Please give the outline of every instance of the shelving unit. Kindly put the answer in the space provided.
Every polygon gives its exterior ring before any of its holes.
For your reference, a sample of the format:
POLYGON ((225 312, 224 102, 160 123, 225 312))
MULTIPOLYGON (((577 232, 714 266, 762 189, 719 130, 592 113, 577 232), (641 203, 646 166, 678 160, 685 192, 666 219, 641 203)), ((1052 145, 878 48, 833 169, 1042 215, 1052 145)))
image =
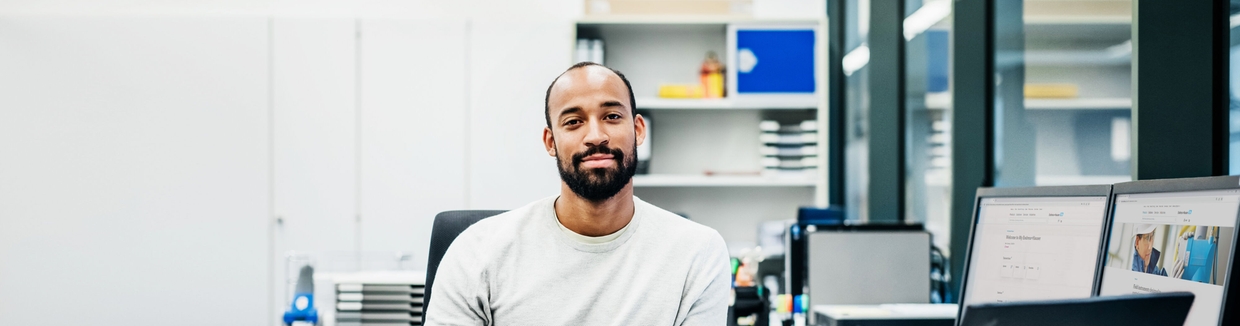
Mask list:
POLYGON ((733 98, 711 99, 669 99, 653 97, 636 98, 638 109, 655 110, 673 109, 688 110, 720 110, 747 109, 751 110, 760 109, 816 109, 819 101, 780 98, 764 99, 737 99, 733 98))
POLYGON ((1085 98, 1063 99, 1036 99, 1026 98, 1024 107, 1028 110, 1128 110, 1132 107, 1132 102, 1131 98, 1085 98))
MULTIPOLYGON (((656 97, 660 84, 695 84, 699 82, 698 70, 708 50, 716 53, 728 69, 734 69, 735 63, 727 57, 727 28, 734 23, 788 24, 793 23, 812 23, 818 27, 816 52, 825 53, 824 18, 819 20, 792 19, 766 20, 735 16, 627 15, 623 16, 587 16, 576 23, 576 38, 601 39, 604 45, 604 64, 624 73, 631 82, 638 112, 648 119, 651 150, 650 173, 634 176, 635 195, 659 207, 688 216, 692 220, 718 230, 733 251, 756 244, 755 226, 765 221, 794 219, 798 206, 825 205, 826 180, 820 173, 796 175, 763 175, 759 122, 773 119, 789 125, 804 120, 825 121, 825 100, 820 96, 811 98, 765 97, 729 97, 718 99, 673 99, 656 97), (707 176, 707 170, 719 173, 707 176)), ((825 85, 825 60, 815 64, 818 85, 825 85)), ((825 133, 820 133, 819 147, 825 144, 825 133)))
MULTIPOLYGON (((1026 110, 1060 110, 1064 111, 1087 110, 1131 110, 1132 102, 1131 98, 1117 98, 1080 98, 1058 99, 1032 98, 1026 98, 1024 104, 1026 110)), ((928 99, 926 103, 928 109, 941 109, 951 106, 950 98, 945 98, 937 97, 933 100, 928 99)))
POLYGON ((1130 134, 1128 127, 1133 100, 1131 68, 1132 52, 1132 1, 1031 1, 1025 3, 1024 20, 1025 44, 1024 48, 1025 84, 1072 84, 1078 87, 1078 97, 1069 99, 1025 98, 1023 117, 1033 129, 1026 129, 1036 141, 1027 150, 1034 150, 1034 185, 1102 184, 1128 180, 1129 166, 1126 141, 1130 134))
POLYGON ((813 178, 799 177, 764 176, 757 175, 747 176, 718 176, 696 175, 657 174, 653 175, 639 175, 634 177, 634 187, 814 187, 817 183, 813 178))

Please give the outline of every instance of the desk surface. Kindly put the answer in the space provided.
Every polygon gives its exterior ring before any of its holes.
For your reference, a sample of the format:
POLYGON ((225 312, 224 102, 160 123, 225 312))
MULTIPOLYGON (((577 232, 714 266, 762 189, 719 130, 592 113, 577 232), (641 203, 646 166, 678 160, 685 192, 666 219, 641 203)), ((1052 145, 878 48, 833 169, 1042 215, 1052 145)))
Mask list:
POLYGON ((878 305, 813 305, 813 312, 835 320, 880 320, 903 319, 955 319, 958 311, 958 306, 954 304, 882 304, 878 305))

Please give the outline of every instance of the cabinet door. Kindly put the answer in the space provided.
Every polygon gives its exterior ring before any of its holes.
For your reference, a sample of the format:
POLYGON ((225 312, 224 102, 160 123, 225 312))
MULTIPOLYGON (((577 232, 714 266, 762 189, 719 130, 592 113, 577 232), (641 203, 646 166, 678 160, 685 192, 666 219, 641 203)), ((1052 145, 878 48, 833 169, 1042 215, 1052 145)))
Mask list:
POLYGON ((271 317, 267 304, 270 195, 268 20, 262 17, 45 16, 5 16, 0 21, 0 324, 5 325, 262 325, 271 317))
POLYGON ((425 270, 430 232, 434 215, 441 211, 465 209, 466 92, 466 24, 465 20, 449 21, 369 19, 362 21, 361 54, 361 127, 361 176, 362 248, 366 251, 402 251, 412 254, 412 269, 425 270))
POLYGON ((476 21, 471 26, 470 51, 470 106, 468 130, 469 134, 469 207, 476 209, 514 209, 541 198, 558 194, 560 181, 553 158, 547 155, 542 140, 542 132, 546 125, 544 97, 552 80, 571 65, 573 25, 570 21, 553 20, 539 21, 476 21))
POLYGON ((286 254, 292 251, 311 252, 318 256, 357 250, 357 174, 356 21, 350 18, 273 18, 272 23, 272 68, 274 213, 277 220, 274 236, 274 298, 278 312, 291 298, 291 292, 296 280, 298 266, 286 266, 286 254))

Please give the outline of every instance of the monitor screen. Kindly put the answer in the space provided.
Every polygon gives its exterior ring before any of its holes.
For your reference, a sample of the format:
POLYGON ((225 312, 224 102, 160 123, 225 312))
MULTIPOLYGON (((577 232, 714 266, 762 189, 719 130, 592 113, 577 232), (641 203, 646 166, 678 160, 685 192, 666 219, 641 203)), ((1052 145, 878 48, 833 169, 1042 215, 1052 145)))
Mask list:
POLYGON ((1106 196, 1082 196, 1078 197, 1021 197, 981 198, 979 213, 975 227, 963 304, 970 304, 1053 299, 1087 298, 1092 292, 1107 205, 1106 196))
POLYGON ((1196 295, 1185 325, 1218 325, 1220 316, 1227 270, 1231 256, 1234 228, 1240 203, 1240 190, 1216 190, 1206 191, 1116 195, 1114 214, 1099 291, 1100 295, 1189 291, 1196 295))

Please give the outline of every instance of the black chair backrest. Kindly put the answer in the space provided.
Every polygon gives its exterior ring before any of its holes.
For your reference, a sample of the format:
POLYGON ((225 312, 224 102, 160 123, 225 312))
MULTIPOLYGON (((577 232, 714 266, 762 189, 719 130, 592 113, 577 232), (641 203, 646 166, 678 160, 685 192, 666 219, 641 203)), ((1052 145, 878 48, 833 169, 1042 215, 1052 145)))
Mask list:
POLYGON ((425 324, 425 314, 431 298, 434 279, 440 262, 454 239, 468 227, 485 218, 497 215, 506 211, 500 210, 458 210, 456 211, 447 211, 437 214, 433 223, 432 232, 430 242, 423 300, 422 324, 425 324))

